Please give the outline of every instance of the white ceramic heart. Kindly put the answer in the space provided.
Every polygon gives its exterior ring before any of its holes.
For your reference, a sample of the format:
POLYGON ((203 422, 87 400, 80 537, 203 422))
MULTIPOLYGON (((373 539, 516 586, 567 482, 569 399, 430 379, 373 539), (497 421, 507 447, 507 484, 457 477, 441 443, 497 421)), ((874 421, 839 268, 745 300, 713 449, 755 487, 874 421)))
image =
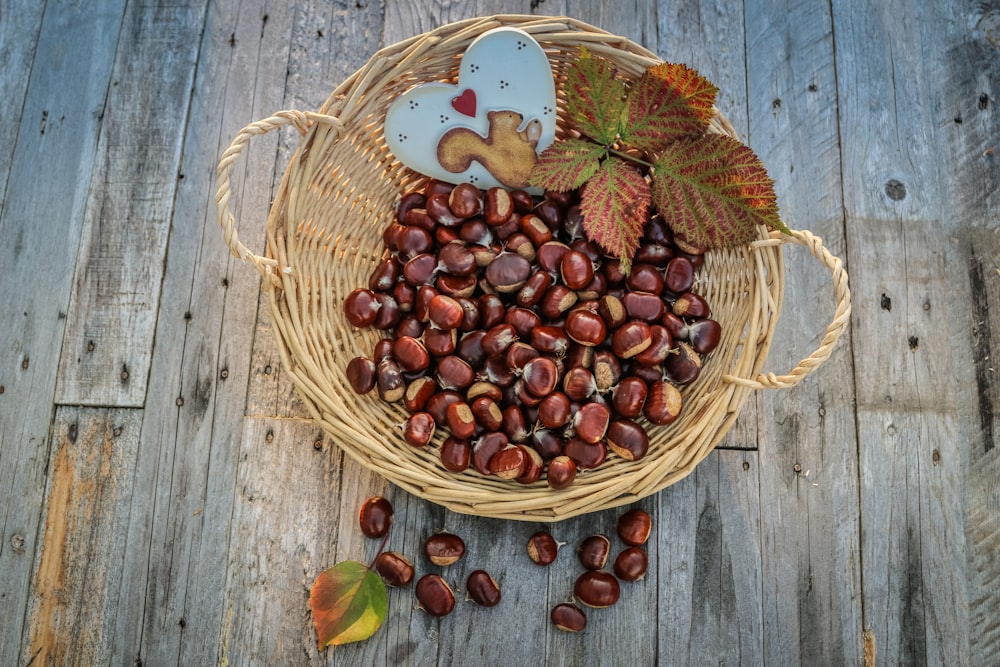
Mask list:
POLYGON ((551 67, 543 50, 533 37, 518 28, 500 27, 485 33, 472 42, 462 57, 457 85, 436 82, 417 85, 392 102, 385 117, 384 133, 388 147, 401 162, 415 171, 450 183, 470 182, 484 189, 495 186, 524 187, 525 160, 533 157, 554 142, 556 126, 556 96, 551 67), (532 151, 526 154, 525 145, 531 145, 532 151))

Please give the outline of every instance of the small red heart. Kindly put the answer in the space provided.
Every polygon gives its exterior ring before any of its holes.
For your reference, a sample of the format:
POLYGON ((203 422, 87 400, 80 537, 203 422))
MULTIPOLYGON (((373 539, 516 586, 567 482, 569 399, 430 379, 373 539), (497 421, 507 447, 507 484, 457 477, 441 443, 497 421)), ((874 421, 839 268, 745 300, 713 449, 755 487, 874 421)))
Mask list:
POLYGON ((466 116, 475 117, 476 113, 476 95, 474 91, 470 89, 466 89, 458 96, 452 98, 451 103, 452 107, 458 112, 466 116))

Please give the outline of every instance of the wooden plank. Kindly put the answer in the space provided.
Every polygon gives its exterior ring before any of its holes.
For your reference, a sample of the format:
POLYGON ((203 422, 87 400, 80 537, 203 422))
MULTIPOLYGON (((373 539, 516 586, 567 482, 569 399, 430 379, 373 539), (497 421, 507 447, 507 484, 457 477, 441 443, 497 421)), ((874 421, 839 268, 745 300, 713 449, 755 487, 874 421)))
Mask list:
POLYGON ((199 35, 204 21, 204 2, 173 5, 131 3, 123 17, 122 33, 98 142, 98 160, 90 192, 62 352, 56 394, 57 403, 142 407, 145 401, 167 241, 175 195, 185 119, 188 112, 199 35))
MULTIPOLYGON (((858 466, 853 402, 852 370, 850 341, 844 338, 834 354, 814 375, 792 389, 760 392, 757 399, 760 457, 764 631, 764 662, 778 664, 860 664, 862 647, 861 584, 858 509, 858 466)), ((846 259, 844 251, 836 87, 832 23, 827 7, 808 2, 755 5, 746 15, 748 144, 756 148, 774 180, 782 213, 789 226, 809 230, 822 238, 832 253, 846 259)), ((792 247, 785 250, 785 299, 767 366, 779 374, 788 372, 816 349, 835 311, 830 274, 805 249, 792 247)))
MULTIPOLYGON (((6 193, 0 212, 0 263, 0 289, 5 296, 0 302, 0 316, 5 332, 4 354, 0 356, 0 548, 0 604, 6 620, 0 627, 0 664, 17 664, 24 630, 26 604, 37 547, 36 543, 43 504, 52 416, 51 402, 72 272, 99 128, 113 57, 101 44, 104 39, 115 40, 120 22, 121 4, 105 3, 99 12, 83 4, 54 7, 42 18, 29 74, 19 95, 9 101, 21 109, 3 126, 15 128, 8 171, 3 171, 6 193)), ((14 30, 26 26, 6 15, 23 11, 28 21, 35 10, 5 7, 5 20, 14 30)), ((23 66, 9 74, 24 77, 23 66)), ((22 42, 11 39, 14 49, 22 42)), ((13 96, 18 89, 6 87, 13 96)))
MULTIPOLYGON (((239 465, 234 487, 236 493, 228 537, 229 544, 218 645, 206 647, 212 664, 323 664, 325 658, 318 650, 307 603, 312 582, 322 570, 346 559, 367 562, 374 554, 378 541, 364 538, 357 526, 357 511, 366 497, 386 493, 386 483, 344 457, 330 442, 321 440, 319 449, 315 448, 316 427, 307 420, 247 419, 245 434, 239 445, 239 465)), ((376 639, 329 651, 337 661, 362 652, 377 653, 386 646, 376 639)), ((391 600, 389 624, 410 611, 395 595, 391 600)), ((389 664, 383 653, 376 663, 347 661, 343 664, 389 664)))
POLYGON ((988 311, 991 300, 980 257, 996 257, 998 246, 988 212, 999 178, 987 148, 995 142, 997 122, 989 117, 992 94, 975 55, 993 57, 986 35, 969 32, 987 9, 970 3, 937 2, 914 6, 906 2, 834 7, 835 30, 838 58, 847 218, 848 249, 855 258, 859 302, 872 304, 855 318, 859 354, 856 366, 862 483, 862 541, 865 624, 874 638, 879 663, 975 664, 993 661, 997 643, 996 586, 979 587, 996 579, 997 565, 989 563, 998 532, 995 512, 985 511, 996 491, 995 471, 992 378, 982 361, 994 344, 988 311), (985 93, 985 109, 977 108, 985 93))
POLYGON ((56 410, 53 449, 47 465, 49 470, 38 560, 28 606, 29 628, 21 658, 41 664, 111 664, 115 616, 106 611, 116 609, 124 572, 122 566, 126 554, 125 533, 134 486, 133 472, 138 451, 142 417, 140 411, 66 407, 56 410))
POLYGON ((658 624, 657 645, 660 660, 672 664, 764 664, 764 619, 760 593, 762 584, 759 458, 756 452, 720 450, 711 454, 685 479, 662 492, 657 501, 659 511, 658 536, 655 556, 659 569, 659 593, 658 618, 670 620, 658 624))
MULTIPOLYGON (((287 54, 291 9, 272 11, 264 4, 226 3, 213 5, 207 13, 198 46, 200 60, 188 125, 183 129, 185 147, 167 254, 149 385, 150 404, 145 413, 142 450, 136 473, 140 480, 129 527, 129 555, 125 565, 132 574, 123 593, 117 629, 121 659, 173 664, 209 664, 215 660, 223 618, 224 585, 230 545, 226 537, 232 514, 259 278, 228 254, 214 217, 215 168, 219 156, 238 130, 266 108, 269 114, 282 94, 281 87, 253 85, 258 76, 273 82, 284 74, 283 53, 287 54)), ((240 182, 237 198, 251 207, 266 205, 271 177, 270 166, 262 176, 240 182)), ((251 148, 245 168, 275 151, 276 137, 268 137, 251 148)))
POLYGON ((7 120, 0 127, 0 180, 0 211, 2 211, 7 189, 9 173, 13 159, 30 75, 38 44, 45 3, 21 2, 17 6, 3 12, 3 18, 0 22, 0 61, 5 65, 0 71, 0 117, 7 120))

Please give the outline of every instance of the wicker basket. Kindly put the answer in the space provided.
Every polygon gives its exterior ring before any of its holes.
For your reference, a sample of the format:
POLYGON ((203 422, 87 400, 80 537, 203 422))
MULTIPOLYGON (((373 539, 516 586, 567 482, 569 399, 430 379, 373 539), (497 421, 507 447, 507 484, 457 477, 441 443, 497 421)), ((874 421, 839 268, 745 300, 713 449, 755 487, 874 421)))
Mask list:
MULTIPOLYGON (((636 501, 685 477, 729 431, 749 394, 755 389, 791 387, 826 360, 849 321, 850 297, 843 265, 809 232, 795 231, 790 237, 761 230, 759 240, 746 247, 708 253, 696 289, 707 298, 725 333, 719 347, 710 355, 698 380, 683 390, 685 405, 680 419, 670 426, 650 428, 650 452, 639 462, 629 462, 612 455, 602 467, 581 474, 570 488, 553 492, 544 481, 525 486, 467 471, 458 475, 442 469, 436 445, 443 437, 440 431, 431 447, 413 448, 402 442, 399 425, 407 417, 401 405, 353 393, 344 374, 348 359, 372 351, 379 332, 354 330, 342 314, 343 298, 353 289, 364 284, 383 251, 381 232, 392 217, 399 194, 423 181, 389 153, 381 130, 389 102, 415 84, 435 80, 454 82, 461 54, 478 35, 497 26, 515 26, 533 35, 548 55, 557 81, 580 44, 613 61, 624 76, 635 77, 658 58, 628 40, 569 18, 505 15, 456 22, 381 50, 336 89, 318 112, 283 111, 242 129, 218 166, 218 214, 226 242, 235 255, 253 264, 262 276, 282 361, 314 419, 355 460, 413 494, 462 513, 519 520, 552 521, 636 501), (789 243, 803 244, 831 273, 837 310, 817 350, 785 376, 761 373, 781 308, 784 283, 782 245, 789 243), (266 257, 255 256, 239 241, 229 207, 231 167, 252 137, 291 123, 302 133, 301 142, 282 179, 266 222, 266 257)), ((737 136, 720 114, 712 129, 737 136)))

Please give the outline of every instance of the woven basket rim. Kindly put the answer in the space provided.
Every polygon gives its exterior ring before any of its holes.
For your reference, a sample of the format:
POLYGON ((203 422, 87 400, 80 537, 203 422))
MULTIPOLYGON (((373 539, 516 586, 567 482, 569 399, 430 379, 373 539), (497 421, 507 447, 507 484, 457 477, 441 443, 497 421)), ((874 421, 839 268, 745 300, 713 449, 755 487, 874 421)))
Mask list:
MULTIPOLYGON (((380 250, 381 229, 401 191, 422 178, 399 164, 384 146, 380 124, 386 104, 376 98, 419 81, 448 79, 452 72, 439 72, 441 61, 457 65, 459 55, 473 38, 494 27, 515 26, 532 34, 553 58, 567 44, 587 43, 587 48, 613 59, 621 69, 637 72, 659 61, 653 53, 627 39, 571 18, 503 14, 457 21, 378 50, 367 63, 335 88, 318 113, 287 112, 247 129, 245 138, 271 130, 278 123, 293 123, 304 133, 278 187, 267 221, 265 258, 256 258, 238 243, 228 207, 228 170, 219 186, 220 223, 234 252, 252 260, 263 275, 274 335, 282 363, 310 414, 352 459, 407 491, 458 512, 497 518, 549 522, 630 503, 648 496, 686 477, 730 430, 750 394, 760 387, 793 385, 828 357, 849 315, 849 295, 842 267, 810 233, 796 232, 790 240, 808 246, 834 274, 838 311, 819 352, 788 376, 761 375, 781 309, 784 290, 783 238, 760 227, 758 240, 746 247, 708 253, 699 280, 714 307, 733 312, 722 345, 707 360, 701 378, 685 389, 685 411, 675 425, 650 429, 652 448, 646 459, 630 463, 610 458, 601 468, 581 474, 574 485, 556 492, 543 482, 522 486, 472 473, 447 473, 436 460, 434 448, 412 448, 399 437, 400 408, 381 403, 375 395, 359 397, 350 390, 343 369, 352 354, 369 352, 374 336, 351 330, 338 308, 348 290, 363 285, 380 250), (359 220, 355 228, 330 224, 330 218, 359 220), (420 72, 423 65, 433 68, 433 76, 420 72)), ((718 113, 714 130, 739 137, 723 115, 718 113)), ((238 154, 237 150, 224 156, 220 175, 238 154)))

